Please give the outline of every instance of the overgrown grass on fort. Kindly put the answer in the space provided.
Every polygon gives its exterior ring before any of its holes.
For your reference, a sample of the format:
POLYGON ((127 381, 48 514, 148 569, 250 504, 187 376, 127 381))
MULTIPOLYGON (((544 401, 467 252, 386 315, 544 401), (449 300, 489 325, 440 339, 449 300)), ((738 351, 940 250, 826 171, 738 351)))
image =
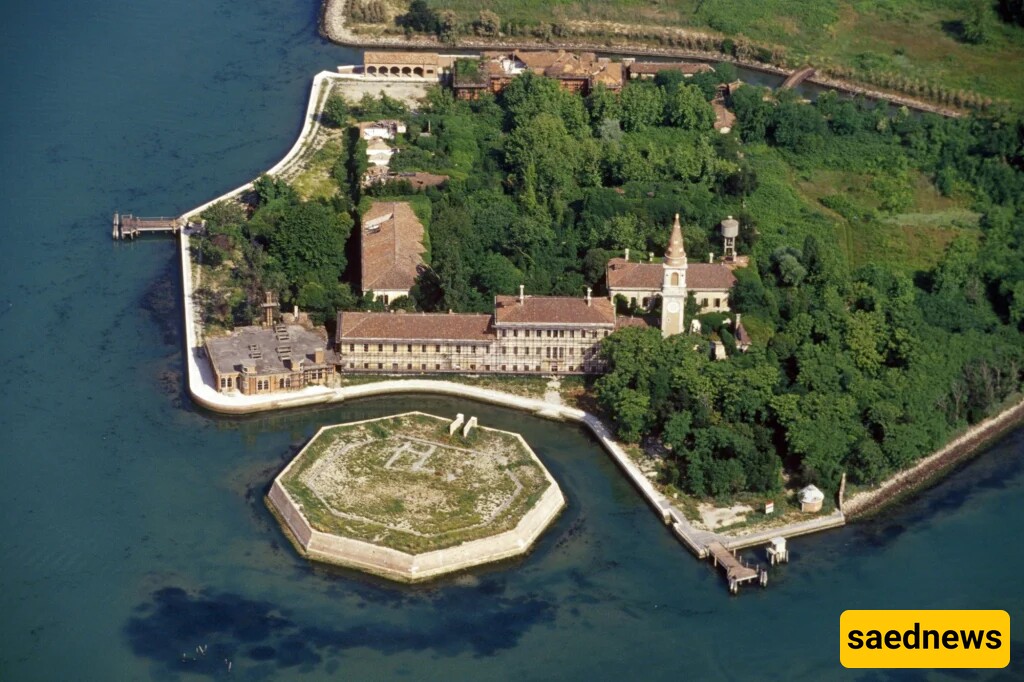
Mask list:
POLYGON ((512 530, 550 484, 538 463, 514 435, 476 428, 467 439, 459 433, 448 436, 448 420, 421 414, 409 415, 329 428, 311 443, 282 482, 313 527, 324 532, 357 539, 412 553, 431 551, 512 530))

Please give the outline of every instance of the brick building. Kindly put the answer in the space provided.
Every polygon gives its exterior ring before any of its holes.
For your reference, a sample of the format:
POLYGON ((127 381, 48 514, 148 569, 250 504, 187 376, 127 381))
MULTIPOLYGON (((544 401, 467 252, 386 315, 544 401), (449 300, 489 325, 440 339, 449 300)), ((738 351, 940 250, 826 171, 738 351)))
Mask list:
POLYGON ((564 90, 586 95, 599 84, 615 92, 621 90, 624 79, 623 65, 591 52, 541 51, 517 51, 509 52, 484 52, 479 60, 461 60, 455 66, 452 84, 455 95, 461 99, 476 99, 481 92, 499 93, 517 76, 527 71, 558 80, 564 90))
POLYGON ((363 293, 373 292, 374 298, 387 304, 400 297, 408 295, 418 276, 426 267, 422 257, 424 252, 424 227, 408 202, 374 202, 362 217, 360 238, 361 268, 360 286, 363 293))
POLYGON ((221 392, 238 392, 244 395, 272 393, 298 389, 312 385, 331 385, 335 377, 335 356, 328 344, 326 333, 322 330, 314 331, 299 325, 277 324, 273 326, 250 326, 237 329, 227 336, 208 338, 204 347, 214 374, 214 387, 221 392))
POLYGON ((634 323, 631 319, 617 319, 611 302, 604 298, 580 297, 526 296, 521 287, 520 296, 496 296, 494 314, 340 312, 337 321, 337 350, 340 372, 450 372, 542 374, 579 374, 601 372, 605 366, 597 354, 598 343, 618 327, 634 323))

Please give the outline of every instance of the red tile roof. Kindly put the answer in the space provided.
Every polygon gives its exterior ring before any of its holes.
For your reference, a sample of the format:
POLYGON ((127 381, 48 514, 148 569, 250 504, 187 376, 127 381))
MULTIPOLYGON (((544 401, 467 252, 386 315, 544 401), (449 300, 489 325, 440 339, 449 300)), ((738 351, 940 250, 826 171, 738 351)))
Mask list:
MULTIPOLYGON (((659 263, 643 263, 629 262, 620 257, 609 260, 606 271, 608 289, 628 289, 661 290, 663 277, 663 265, 659 263)), ((687 269, 687 288, 699 290, 729 290, 737 280, 729 267, 719 263, 689 263, 687 269)))
POLYGON ((708 290, 728 290, 736 283, 736 279, 729 267, 720 263, 692 263, 687 266, 687 289, 708 290))
POLYGON ((494 340, 495 334, 491 325, 492 316, 484 314, 426 313, 385 313, 339 312, 337 320, 337 340, 356 340, 448 340, 489 341, 494 340))
POLYGON ((623 258, 614 258, 609 260, 606 266, 606 274, 608 289, 618 289, 622 288, 633 289, 660 290, 662 286, 664 269, 661 263, 640 263, 627 261, 623 258))
POLYGON ((584 297, 526 296, 521 304, 518 296, 497 296, 495 300, 495 324, 569 324, 592 325, 612 325, 616 322, 614 308, 608 299, 601 297, 592 297, 589 305, 584 297))
POLYGON ((426 267, 422 260, 424 228, 408 202, 375 202, 362 218, 361 251, 361 288, 363 292, 386 290, 409 290, 415 283, 416 277, 426 267))

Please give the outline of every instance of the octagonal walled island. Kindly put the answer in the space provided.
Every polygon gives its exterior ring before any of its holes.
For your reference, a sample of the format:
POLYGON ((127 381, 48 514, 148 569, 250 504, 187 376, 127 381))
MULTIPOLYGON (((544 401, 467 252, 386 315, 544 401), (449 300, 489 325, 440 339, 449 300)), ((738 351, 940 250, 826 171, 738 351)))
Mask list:
POLYGON ((382 418, 323 427, 276 478, 268 495, 269 506, 300 553, 307 558, 357 569, 402 582, 419 582, 475 566, 525 554, 566 504, 560 488, 523 438, 519 434, 477 426, 475 417, 465 421, 462 414, 451 420, 416 411, 382 418))

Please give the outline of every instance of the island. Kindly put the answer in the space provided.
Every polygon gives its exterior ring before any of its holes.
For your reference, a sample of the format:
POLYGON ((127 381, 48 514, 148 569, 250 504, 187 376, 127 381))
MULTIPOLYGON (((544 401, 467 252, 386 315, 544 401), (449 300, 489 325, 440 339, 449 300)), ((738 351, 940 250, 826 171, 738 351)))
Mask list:
POLYGON ((557 484, 521 435, 477 425, 476 417, 448 419, 416 412, 321 428, 275 480, 268 495, 268 505, 299 552, 311 559, 353 568, 402 582, 419 582, 487 563, 527 554, 542 531, 556 518, 566 502, 557 484))
MULTIPOLYGON (((743 83, 734 64, 661 63, 567 51, 511 49, 455 56, 429 52, 366 51, 363 63, 316 75, 299 140, 288 155, 264 176, 173 221, 154 220, 152 227, 179 232, 190 392, 195 402, 214 411, 239 414, 398 393, 433 393, 470 398, 586 425, 684 546, 726 568, 731 590, 746 580, 767 583, 765 572, 727 560, 726 554, 769 543, 773 558, 788 556, 781 539, 842 525, 937 475, 1019 420, 1024 362, 1020 198, 1024 196, 1018 116, 1010 112, 943 116, 829 92, 807 100, 787 80, 774 89, 743 83)), ((128 236, 143 227, 132 217, 128 236)))

